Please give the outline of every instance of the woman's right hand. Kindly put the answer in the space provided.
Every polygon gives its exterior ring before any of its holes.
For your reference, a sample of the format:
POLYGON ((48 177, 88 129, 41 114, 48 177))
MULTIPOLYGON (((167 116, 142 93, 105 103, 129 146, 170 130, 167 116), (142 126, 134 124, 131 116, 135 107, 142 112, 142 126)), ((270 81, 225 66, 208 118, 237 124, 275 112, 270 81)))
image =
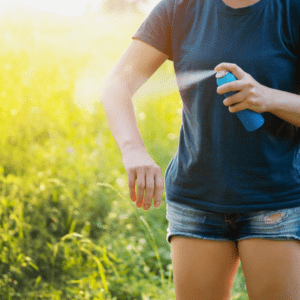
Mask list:
POLYGON ((136 206, 139 208, 143 206, 144 210, 148 210, 150 208, 152 201, 152 197, 154 200, 154 205, 157 209, 161 203, 164 186, 164 182, 161 169, 147 153, 146 149, 138 148, 139 149, 129 150, 122 154, 122 158, 128 177, 129 194, 132 202, 136 202, 136 206), (135 190, 135 180, 137 184, 137 193, 135 190))

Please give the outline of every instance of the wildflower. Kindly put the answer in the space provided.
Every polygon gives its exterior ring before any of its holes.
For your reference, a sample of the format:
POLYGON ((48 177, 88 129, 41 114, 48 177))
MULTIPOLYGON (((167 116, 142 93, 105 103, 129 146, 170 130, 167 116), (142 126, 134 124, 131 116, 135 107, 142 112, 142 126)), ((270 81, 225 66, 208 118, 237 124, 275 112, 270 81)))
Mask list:
POLYGON ((73 154, 74 152, 74 151, 73 147, 69 147, 67 150, 67 151, 69 154, 73 154))
POLYGON ((130 244, 125 248, 129 251, 133 250, 133 246, 130 244))

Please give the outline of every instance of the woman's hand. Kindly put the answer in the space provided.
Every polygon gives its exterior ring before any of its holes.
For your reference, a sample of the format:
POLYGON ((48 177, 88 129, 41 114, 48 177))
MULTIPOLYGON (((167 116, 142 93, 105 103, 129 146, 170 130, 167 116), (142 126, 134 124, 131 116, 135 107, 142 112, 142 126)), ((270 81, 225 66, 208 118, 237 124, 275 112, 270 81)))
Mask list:
POLYGON ((140 148, 132 150, 129 150, 122 154, 122 158, 128 177, 129 194, 132 201, 137 203, 135 204, 139 209, 142 205, 145 211, 150 208, 152 202, 152 198, 154 198, 154 205, 157 209, 161 203, 164 186, 164 182, 161 169, 153 160, 149 155, 145 149, 140 148), (137 192, 136 194, 135 187, 135 180, 137 183, 137 192))
POLYGON ((240 67, 235 64, 227 63, 222 63, 217 65, 214 70, 217 71, 226 70, 231 72, 238 80, 228 83, 222 85, 217 88, 217 93, 222 94, 233 91, 238 91, 234 94, 224 100, 223 103, 224 105, 229 106, 229 112, 234 113, 245 109, 249 109, 254 111, 260 113, 268 111, 272 103, 274 90, 260 84, 249 74, 243 71, 240 67), (234 104, 234 106, 230 106, 234 104))

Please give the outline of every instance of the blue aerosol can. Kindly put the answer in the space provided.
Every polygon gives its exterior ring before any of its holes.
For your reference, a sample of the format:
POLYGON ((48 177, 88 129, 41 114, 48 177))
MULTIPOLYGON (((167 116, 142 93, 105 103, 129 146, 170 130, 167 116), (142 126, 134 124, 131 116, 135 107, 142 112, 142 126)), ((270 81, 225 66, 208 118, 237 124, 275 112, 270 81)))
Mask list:
MULTIPOLYGON (((251 110, 247 109, 246 109, 236 113, 238 117, 244 126, 247 131, 253 131, 259 129, 264 123, 264 119, 261 114, 251 110)), ((237 79, 231 72, 227 71, 218 71, 216 75, 217 81, 217 85, 220 86, 226 83, 231 82, 237 80, 237 79)), ((236 93, 237 92, 231 92, 223 94, 226 98, 236 93)))

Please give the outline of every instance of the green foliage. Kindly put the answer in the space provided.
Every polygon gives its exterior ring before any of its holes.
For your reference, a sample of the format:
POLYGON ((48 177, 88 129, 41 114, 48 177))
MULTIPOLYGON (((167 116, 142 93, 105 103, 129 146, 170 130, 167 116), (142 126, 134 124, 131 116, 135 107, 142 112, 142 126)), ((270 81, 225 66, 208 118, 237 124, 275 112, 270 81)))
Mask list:
MULTIPOLYGON (((102 21, 85 18, 69 18, 29 12, 25 13, 15 12, 1 17, 0 90, 1 135, 0 143, 0 299, 20 299, 24 300, 49 299, 53 300, 84 299, 101 300, 142 299, 175 299, 170 249, 166 239, 167 224, 164 201, 159 209, 152 208, 147 212, 137 209, 128 197, 127 178, 119 151, 108 127, 103 108, 99 103, 94 105, 93 113, 77 105, 75 99, 79 81, 86 72, 94 72, 103 79, 130 42, 130 38, 140 22, 138 18, 130 21, 113 19, 102 21)), ((148 95, 144 101, 137 101, 135 106, 138 123, 148 151, 164 172, 177 147, 181 118, 180 95, 176 90, 164 95, 148 95)), ((240 268, 231 299, 247 299, 242 272, 240 268)), ((158 71, 168 79, 172 72, 169 63, 165 63, 158 71)), ((149 83, 153 88, 159 77, 155 74, 149 83)))

